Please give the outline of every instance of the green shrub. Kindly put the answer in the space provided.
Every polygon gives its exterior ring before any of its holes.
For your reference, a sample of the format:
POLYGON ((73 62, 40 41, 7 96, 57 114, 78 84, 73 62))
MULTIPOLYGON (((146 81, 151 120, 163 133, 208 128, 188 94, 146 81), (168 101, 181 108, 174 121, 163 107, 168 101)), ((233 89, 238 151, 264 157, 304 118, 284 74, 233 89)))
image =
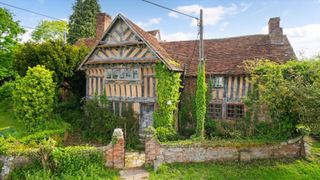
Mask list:
POLYGON ((14 111, 18 120, 22 122, 26 126, 29 131, 34 132, 42 130, 41 124, 50 119, 51 114, 53 105, 54 91, 54 84, 52 78, 53 72, 47 70, 42 66, 37 66, 33 68, 29 68, 25 77, 16 80, 16 88, 13 93, 14 107, 14 111))
POLYGON ((14 90, 15 86, 14 82, 5 82, 0 88, 0 108, 1 106, 4 110, 5 111, 12 108, 13 104, 12 103, 12 93, 14 90))
POLYGON ((157 137, 159 141, 163 142, 170 141, 175 141, 180 139, 180 137, 176 131, 172 128, 158 127, 154 130, 156 131, 156 137, 157 137))
POLYGON ((74 146, 76 147, 59 148, 55 148, 51 153, 49 158, 48 163, 51 164, 50 169, 46 170, 43 167, 39 158, 35 158, 35 162, 31 165, 29 165, 22 167, 16 167, 10 175, 8 179, 28 179, 32 180, 43 179, 103 179, 114 179, 119 177, 119 172, 114 170, 109 169, 104 167, 104 160, 100 151, 93 150, 89 147, 84 147, 74 146))
POLYGON ((85 107, 83 107, 85 114, 81 120, 80 124, 83 136, 84 139, 93 140, 97 140, 105 142, 108 140, 111 140, 111 136, 115 127, 115 123, 118 118, 118 117, 111 112, 108 107, 100 107, 96 102, 92 100, 88 100, 84 106, 85 107))

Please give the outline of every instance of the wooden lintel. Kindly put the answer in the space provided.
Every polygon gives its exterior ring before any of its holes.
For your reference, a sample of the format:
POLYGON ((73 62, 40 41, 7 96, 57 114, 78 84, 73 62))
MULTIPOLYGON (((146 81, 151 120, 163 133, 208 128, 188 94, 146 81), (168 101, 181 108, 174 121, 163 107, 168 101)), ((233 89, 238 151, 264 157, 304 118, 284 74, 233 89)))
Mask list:
POLYGON ((155 75, 143 75, 143 77, 155 77, 155 75))
POLYGON ((109 48, 112 47, 125 46, 138 45, 142 45, 145 43, 143 42, 134 41, 122 42, 116 43, 106 44, 104 44, 108 42, 103 41, 102 40, 99 44, 102 42, 103 42, 102 44, 97 46, 98 47, 105 47, 109 48))

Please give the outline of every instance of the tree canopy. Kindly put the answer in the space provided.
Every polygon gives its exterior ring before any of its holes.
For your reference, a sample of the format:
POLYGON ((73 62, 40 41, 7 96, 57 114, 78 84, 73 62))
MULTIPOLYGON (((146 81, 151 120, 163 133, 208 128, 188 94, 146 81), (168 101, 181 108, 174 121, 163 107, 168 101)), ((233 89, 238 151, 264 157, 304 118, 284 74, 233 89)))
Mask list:
POLYGON ((43 20, 41 21, 40 21, 36 28, 36 30, 32 32, 31 36, 34 41, 42 41, 40 42, 46 41, 50 39, 63 39, 64 27, 67 31, 69 29, 68 24, 67 22, 63 21, 51 21, 43 20))
POLYGON ((54 40, 50 40, 42 43, 38 42, 33 42, 29 41, 25 43, 18 49, 14 53, 15 58, 14 63, 14 68, 20 76, 24 77, 29 67, 34 67, 38 65, 45 65, 46 69, 53 71, 53 79, 57 84, 60 87, 64 86, 65 81, 70 85, 65 87, 67 88, 71 87, 71 90, 74 95, 82 97, 85 93, 85 75, 83 71, 74 72, 88 53, 89 49, 85 45, 75 46, 70 45, 59 39, 54 40))
POLYGON ((14 77, 16 73, 15 72, 12 67, 13 54, 13 50, 17 48, 19 43, 20 38, 19 40, 18 36, 24 33, 25 31, 23 28, 19 27, 19 21, 13 21, 12 15, 13 15, 9 10, 4 8, 0 8, 0 84, 1 84, 6 80, 8 80, 14 77))
POLYGON ((74 12, 73 13, 69 18, 69 26, 70 28, 67 37, 68 37, 68 41, 70 44, 74 44, 78 39, 83 38, 88 38, 93 37, 95 36, 96 22, 96 13, 101 13, 100 6, 98 3, 98 0, 75 0, 77 1, 73 4, 72 8, 74 12))

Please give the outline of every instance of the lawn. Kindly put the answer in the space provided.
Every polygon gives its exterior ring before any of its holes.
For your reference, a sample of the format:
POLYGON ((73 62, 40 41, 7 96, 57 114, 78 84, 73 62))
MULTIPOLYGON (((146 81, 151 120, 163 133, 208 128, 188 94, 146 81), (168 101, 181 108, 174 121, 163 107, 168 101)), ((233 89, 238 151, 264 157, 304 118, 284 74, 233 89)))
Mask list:
POLYGON ((0 110, 0 131, 6 129, 11 128, 9 127, 14 127, 14 128, 18 129, 23 126, 22 125, 22 124, 18 122, 19 121, 15 118, 14 117, 13 113, 10 111, 4 111, 1 107, 0 110))
POLYGON ((146 168, 150 173, 150 179, 160 180, 163 179, 184 179, 188 180, 201 179, 213 179, 217 180, 221 179, 244 179, 248 180, 253 179, 264 179, 268 180, 273 179, 281 179, 285 180, 298 179, 320 179, 320 157, 314 153, 320 152, 320 142, 314 142, 311 150, 314 156, 312 159, 291 159, 283 160, 285 159, 275 160, 266 160, 256 161, 248 163, 228 162, 221 163, 217 162, 197 163, 190 163, 186 164, 182 163, 178 163, 162 165, 159 169, 157 173, 153 172, 153 168, 146 168))

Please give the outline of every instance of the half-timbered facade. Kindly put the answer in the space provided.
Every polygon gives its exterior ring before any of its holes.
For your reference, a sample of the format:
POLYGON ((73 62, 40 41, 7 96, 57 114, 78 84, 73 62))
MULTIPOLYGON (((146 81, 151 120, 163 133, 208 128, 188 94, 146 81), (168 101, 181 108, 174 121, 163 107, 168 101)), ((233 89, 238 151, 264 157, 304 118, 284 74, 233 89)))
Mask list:
MULTIPOLYGON (((108 100, 113 101, 109 106, 115 113, 121 116, 122 111, 126 108, 132 108, 141 115, 140 125, 141 131, 149 126, 153 126, 153 112, 155 107, 156 97, 156 87, 157 81, 154 68, 156 62, 161 61, 167 64, 168 68, 174 71, 181 71, 181 69, 168 62, 169 57, 158 43, 158 39, 151 35, 145 32, 123 16, 120 13, 111 23, 80 66, 79 69, 85 71, 87 76, 86 87, 86 95, 87 99, 94 99, 96 92, 99 97, 105 90, 108 100)), ((103 13, 97 16, 104 16, 97 19, 109 18, 107 14, 103 13)), ((157 31, 155 34, 160 38, 157 31)))
MULTIPOLYGON (((175 41, 171 42, 161 41, 160 32, 159 30, 150 31, 146 32, 133 23, 121 14, 117 15, 111 22, 111 17, 105 13, 99 13, 97 16, 97 27, 96 38, 80 39, 76 44, 83 42, 92 49, 79 67, 79 70, 85 71, 87 75, 86 90, 86 95, 88 99, 93 99, 95 92, 100 96, 105 90, 108 100, 113 101, 110 105, 115 114, 120 114, 124 108, 131 107, 141 115, 140 126, 142 130, 147 127, 153 125, 153 113, 157 99, 156 87, 157 81, 155 77, 155 63, 161 61, 166 64, 168 68, 174 72, 179 72, 183 71, 182 67, 186 64, 186 71, 185 92, 190 93, 194 93, 196 85, 196 80, 198 61, 198 47, 194 45, 198 41, 175 41), (170 63, 169 59, 179 63, 181 68, 170 63)), ((204 40, 204 49, 206 69, 206 77, 207 81, 212 81, 213 85, 212 92, 212 99, 209 106, 209 115, 218 118, 231 121, 237 118, 242 119, 245 112, 245 107, 241 101, 251 88, 251 84, 246 81, 247 76, 243 68, 239 67, 244 60, 257 59, 261 58, 276 61, 280 60, 285 62, 295 57, 293 50, 287 38, 282 32, 282 28, 279 26, 280 18, 271 18, 269 22, 269 34, 244 36, 228 38, 204 40)))

